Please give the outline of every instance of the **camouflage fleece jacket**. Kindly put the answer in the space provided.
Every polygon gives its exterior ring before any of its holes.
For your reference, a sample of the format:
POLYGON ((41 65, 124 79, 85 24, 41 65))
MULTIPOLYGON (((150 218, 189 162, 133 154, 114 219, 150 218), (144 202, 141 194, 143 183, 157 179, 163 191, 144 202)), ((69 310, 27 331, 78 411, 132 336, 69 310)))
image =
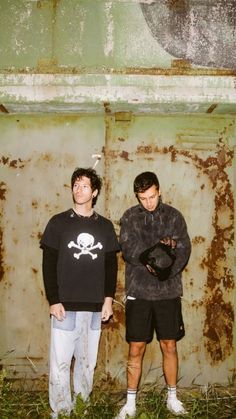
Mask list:
POLYGON ((183 291, 181 275, 184 268, 188 261, 191 251, 191 245, 187 230, 186 223, 181 213, 176 209, 166 204, 160 202, 158 206, 154 212, 149 212, 140 204, 130 208, 123 215, 121 220, 120 243, 126 267, 125 273, 126 285, 126 295, 141 299, 150 300, 172 299, 182 295, 183 291), (177 244, 176 249, 176 259, 172 267, 170 277, 164 281, 160 281, 148 271, 146 267, 139 262, 139 255, 146 249, 152 246, 165 237, 169 237, 175 240, 177 244))

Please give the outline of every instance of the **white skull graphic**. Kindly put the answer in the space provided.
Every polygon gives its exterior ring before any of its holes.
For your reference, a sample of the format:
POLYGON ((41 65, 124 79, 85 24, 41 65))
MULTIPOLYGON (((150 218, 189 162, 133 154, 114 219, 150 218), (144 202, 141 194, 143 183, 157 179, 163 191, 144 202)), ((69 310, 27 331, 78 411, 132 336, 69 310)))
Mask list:
POLYGON ((97 253, 95 254, 91 252, 93 250, 99 248, 97 249, 102 249, 103 247, 101 243, 99 241, 95 246, 94 243, 94 237, 90 234, 86 233, 82 233, 78 235, 76 244, 73 240, 68 243, 68 247, 70 248, 74 247, 80 250, 80 252, 73 255, 76 259, 79 259, 81 255, 90 255, 93 260, 97 258, 97 253))

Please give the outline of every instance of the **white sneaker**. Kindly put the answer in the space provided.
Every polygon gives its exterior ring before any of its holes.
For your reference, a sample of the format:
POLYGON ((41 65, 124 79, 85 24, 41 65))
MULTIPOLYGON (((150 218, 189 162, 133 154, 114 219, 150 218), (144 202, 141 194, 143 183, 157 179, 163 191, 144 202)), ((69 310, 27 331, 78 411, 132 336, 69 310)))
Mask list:
POLYGON ((167 409, 173 413, 175 415, 184 415, 188 413, 184 407, 181 401, 176 398, 172 398, 174 399, 168 399, 167 402, 167 409))
POLYGON ((126 417, 135 417, 136 411, 136 407, 134 406, 131 407, 126 404, 122 408, 119 413, 115 418, 116 419, 126 419, 126 417))

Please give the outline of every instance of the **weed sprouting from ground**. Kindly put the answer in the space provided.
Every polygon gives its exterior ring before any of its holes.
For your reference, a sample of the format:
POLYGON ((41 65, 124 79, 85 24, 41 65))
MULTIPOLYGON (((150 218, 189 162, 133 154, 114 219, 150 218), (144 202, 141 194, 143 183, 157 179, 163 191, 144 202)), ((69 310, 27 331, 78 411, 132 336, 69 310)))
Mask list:
MULTIPOLYGON (((189 413, 183 417, 186 419, 236 419, 236 386, 225 387, 208 385, 203 388, 195 386, 190 389, 179 389, 178 394, 189 413)), ((0 375, 0 419, 50 419, 50 409, 48 403, 48 395, 46 391, 36 392, 31 391, 15 390, 3 371, 0 375)), ((103 385, 96 386, 88 402, 84 403, 78 396, 76 403, 75 408, 70 417, 72 419, 84 418, 91 419, 113 419, 125 402, 125 391, 121 393, 115 390, 114 385, 110 382, 104 380, 103 385)), ((166 389, 153 385, 148 386, 143 386, 138 395, 137 402, 137 412, 136 419, 171 419, 175 417, 166 409, 166 389)), ((67 416, 60 415, 59 419, 65 419, 67 416)))

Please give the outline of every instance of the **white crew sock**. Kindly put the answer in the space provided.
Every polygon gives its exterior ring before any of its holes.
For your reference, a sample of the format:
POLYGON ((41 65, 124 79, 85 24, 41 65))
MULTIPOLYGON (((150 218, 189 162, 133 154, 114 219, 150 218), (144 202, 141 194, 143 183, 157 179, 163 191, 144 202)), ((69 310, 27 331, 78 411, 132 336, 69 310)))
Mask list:
POLYGON ((172 400, 177 398, 176 390, 176 386, 173 386, 167 385, 167 389, 168 391, 167 396, 168 400, 172 399, 172 400))
POLYGON ((136 400, 137 390, 131 389, 127 389, 127 399, 126 406, 129 408, 135 408, 136 406, 136 400))

